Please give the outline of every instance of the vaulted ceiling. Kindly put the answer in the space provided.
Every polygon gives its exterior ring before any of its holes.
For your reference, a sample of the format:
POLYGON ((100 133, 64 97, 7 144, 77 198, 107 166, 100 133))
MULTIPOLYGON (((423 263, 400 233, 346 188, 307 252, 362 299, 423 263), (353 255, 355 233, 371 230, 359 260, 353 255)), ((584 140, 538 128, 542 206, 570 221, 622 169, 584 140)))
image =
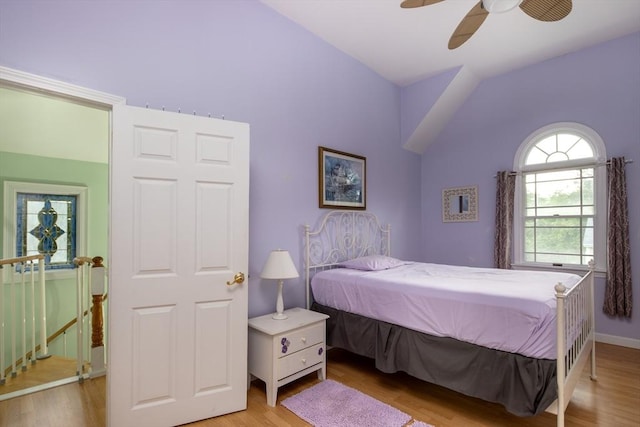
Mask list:
POLYGON ((424 118, 412 129, 404 131, 402 146, 408 150, 421 153, 434 141, 450 119, 483 79, 504 73, 626 35, 640 31, 640 0, 523 0, 523 9, 518 7, 503 13, 485 13, 482 2, 477 0, 405 0, 412 6, 426 4, 420 7, 400 8, 402 0, 260 0, 265 4, 359 61, 386 79, 403 87, 437 75, 444 75, 449 81, 439 98, 425 109, 424 118), (487 17, 465 43, 454 49, 448 47, 451 36, 461 22, 474 7, 487 17), (571 4, 571 11, 563 19, 553 22, 545 22, 534 19, 523 11, 528 2, 551 6, 555 3, 571 4))
POLYGON ((572 9, 567 17, 557 22, 541 22, 530 17, 518 8, 502 13, 490 13, 476 33, 463 45, 453 50, 448 49, 449 38, 465 15, 477 4, 479 0, 445 0, 419 8, 400 8, 401 0, 262 0, 262 2, 363 63, 391 82, 403 86, 459 66, 465 66, 476 75, 482 78, 499 74, 622 36, 640 30, 640 0, 572 0, 572 9))

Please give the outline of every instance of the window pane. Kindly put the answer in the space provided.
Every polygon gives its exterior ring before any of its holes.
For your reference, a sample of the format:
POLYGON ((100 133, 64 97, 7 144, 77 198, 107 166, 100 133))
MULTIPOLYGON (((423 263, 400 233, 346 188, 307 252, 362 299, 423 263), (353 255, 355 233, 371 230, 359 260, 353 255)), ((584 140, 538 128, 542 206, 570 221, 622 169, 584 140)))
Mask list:
POLYGON ((593 205, 594 201, 593 182, 593 178, 586 178, 582 180, 582 192, 583 204, 589 205, 593 205))
POLYGON ((579 228, 536 228, 536 251, 540 252, 562 254, 581 254, 581 233, 579 228))
POLYGON ((556 216, 554 215, 563 216, 579 216, 581 213, 581 207, 577 206, 573 207, 569 206, 570 207, 548 207, 535 209, 536 216, 556 216))
POLYGON ((533 228, 525 228, 525 251, 528 252, 534 252, 535 250, 535 229, 533 228))
POLYGON ((534 221, 538 227, 580 227, 581 223, 581 218, 577 217, 552 217, 550 218, 539 218, 534 221))
POLYGON ((536 173, 535 175, 538 182, 549 181, 554 181, 580 178, 580 170, 563 170, 561 171, 557 171, 536 173))
POLYGON ((527 165, 542 164, 546 163, 548 154, 542 151, 536 147, 532 148, 527 157, 525 163, 527 165))
POLYGON ((536 144, 537 145, 535 146, 544 152, 548 155, 553 153, 557 151, 556 136, 557 135, 552 135, 542 140, 536 144))
POLYGON ((551 263, 574 264, 580 264, 581 257, 576 255, 562 255, 554 254, 538 253, 536 256, 536 262, 551 263))
POLYGON ((580 136, 574 134, 560 133, 558 135, 557 133, 558 150, 566 153, 572 149, 578 142, 582 140, 580 136))
POLYGON ((563 180, 561 181, 557 181, 541 183, 538 183, 537 188, 537 202, 538 206, 570 206, 581 205, 580 180, 563 180))
POLYGON ((593 232, 594 230, 592 226, 583 228, 583 241, 582 246, 583 250, 583 254, 590 255, 594 255, 594 243, 593 232))
POLYGON ((574 159, 589 158, 593 157, 594 155, 591 145, 584 140, 581 139, 570 149, 566 152, 568 153, 570 159, 574 159))
POLYGON ((560 152, 555 152, 548 157, 547 160, 548 163, 565 161, 569 160, 569 158, 566 153, 560 152))
POLYGON ((527 207, 531 207, 535 206, 536 186, 535 184, 526 184, 526 198, 525 203, 527 207))

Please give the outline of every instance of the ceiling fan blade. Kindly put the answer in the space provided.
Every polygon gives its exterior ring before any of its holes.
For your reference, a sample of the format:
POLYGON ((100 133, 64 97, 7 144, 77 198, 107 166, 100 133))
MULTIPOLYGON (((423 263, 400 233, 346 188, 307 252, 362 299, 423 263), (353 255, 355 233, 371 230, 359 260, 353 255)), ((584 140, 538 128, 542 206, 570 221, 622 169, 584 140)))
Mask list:
POLYGON ((558 21, 566 17, 572 11, 572 0, 524 0, 519 6, 526 14, 535 19, 540 21, 549 22, 558 21))
POLYGON ((405 0, 400 4, 401 8, 415 8, 429 5, 433 4, 438 3, 445 0, 405 0))
POLYGON ((448 44, 448 48, 451 50, 455 49, 467 41, 480 27, 488 15, 488 11, 482 6, 482 0, 474 6, 462 20, 452 35, 448 44))

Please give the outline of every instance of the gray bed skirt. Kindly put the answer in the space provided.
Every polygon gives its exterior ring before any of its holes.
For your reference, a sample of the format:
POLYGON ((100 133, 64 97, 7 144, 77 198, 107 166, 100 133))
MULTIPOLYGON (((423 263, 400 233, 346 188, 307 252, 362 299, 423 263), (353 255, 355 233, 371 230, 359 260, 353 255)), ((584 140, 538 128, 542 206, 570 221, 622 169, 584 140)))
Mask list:
POLYGON ((555 360, 536 359, 463 342, 450 338, 432 336, 399 326, 331 308, 314 303, 311 309, 331 316, 327 321, 327 342, 329 346, 345 349, 353 353, 374 359, 376 368, 385 373, 404 372, 419 379, 448 388, 466 395, 501 404, 510 412, 519 416, 531 416, 543 412, 557 397, 555 360))

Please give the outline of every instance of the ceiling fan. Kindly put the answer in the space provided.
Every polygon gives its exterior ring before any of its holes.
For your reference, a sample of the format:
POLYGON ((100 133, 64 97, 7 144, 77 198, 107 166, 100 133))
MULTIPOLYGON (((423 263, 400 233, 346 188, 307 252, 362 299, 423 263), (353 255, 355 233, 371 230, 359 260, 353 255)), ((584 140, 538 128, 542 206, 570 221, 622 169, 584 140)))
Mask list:
MULTIPOLYGON (((448 45, 449 50, 455 49, 467 41, 480 27, 489 13, 499 13, 506 12, 518 7, 529 16, 537 20, 547 22, 558 21, 564 18, 571 12, 572 6, 572 0, 480 0, 467 14, 462 20, 451 36, 448 45)), ((415 8, 438 3, 445 0, 404 0, 401 4, 401 8, 415 8)))

